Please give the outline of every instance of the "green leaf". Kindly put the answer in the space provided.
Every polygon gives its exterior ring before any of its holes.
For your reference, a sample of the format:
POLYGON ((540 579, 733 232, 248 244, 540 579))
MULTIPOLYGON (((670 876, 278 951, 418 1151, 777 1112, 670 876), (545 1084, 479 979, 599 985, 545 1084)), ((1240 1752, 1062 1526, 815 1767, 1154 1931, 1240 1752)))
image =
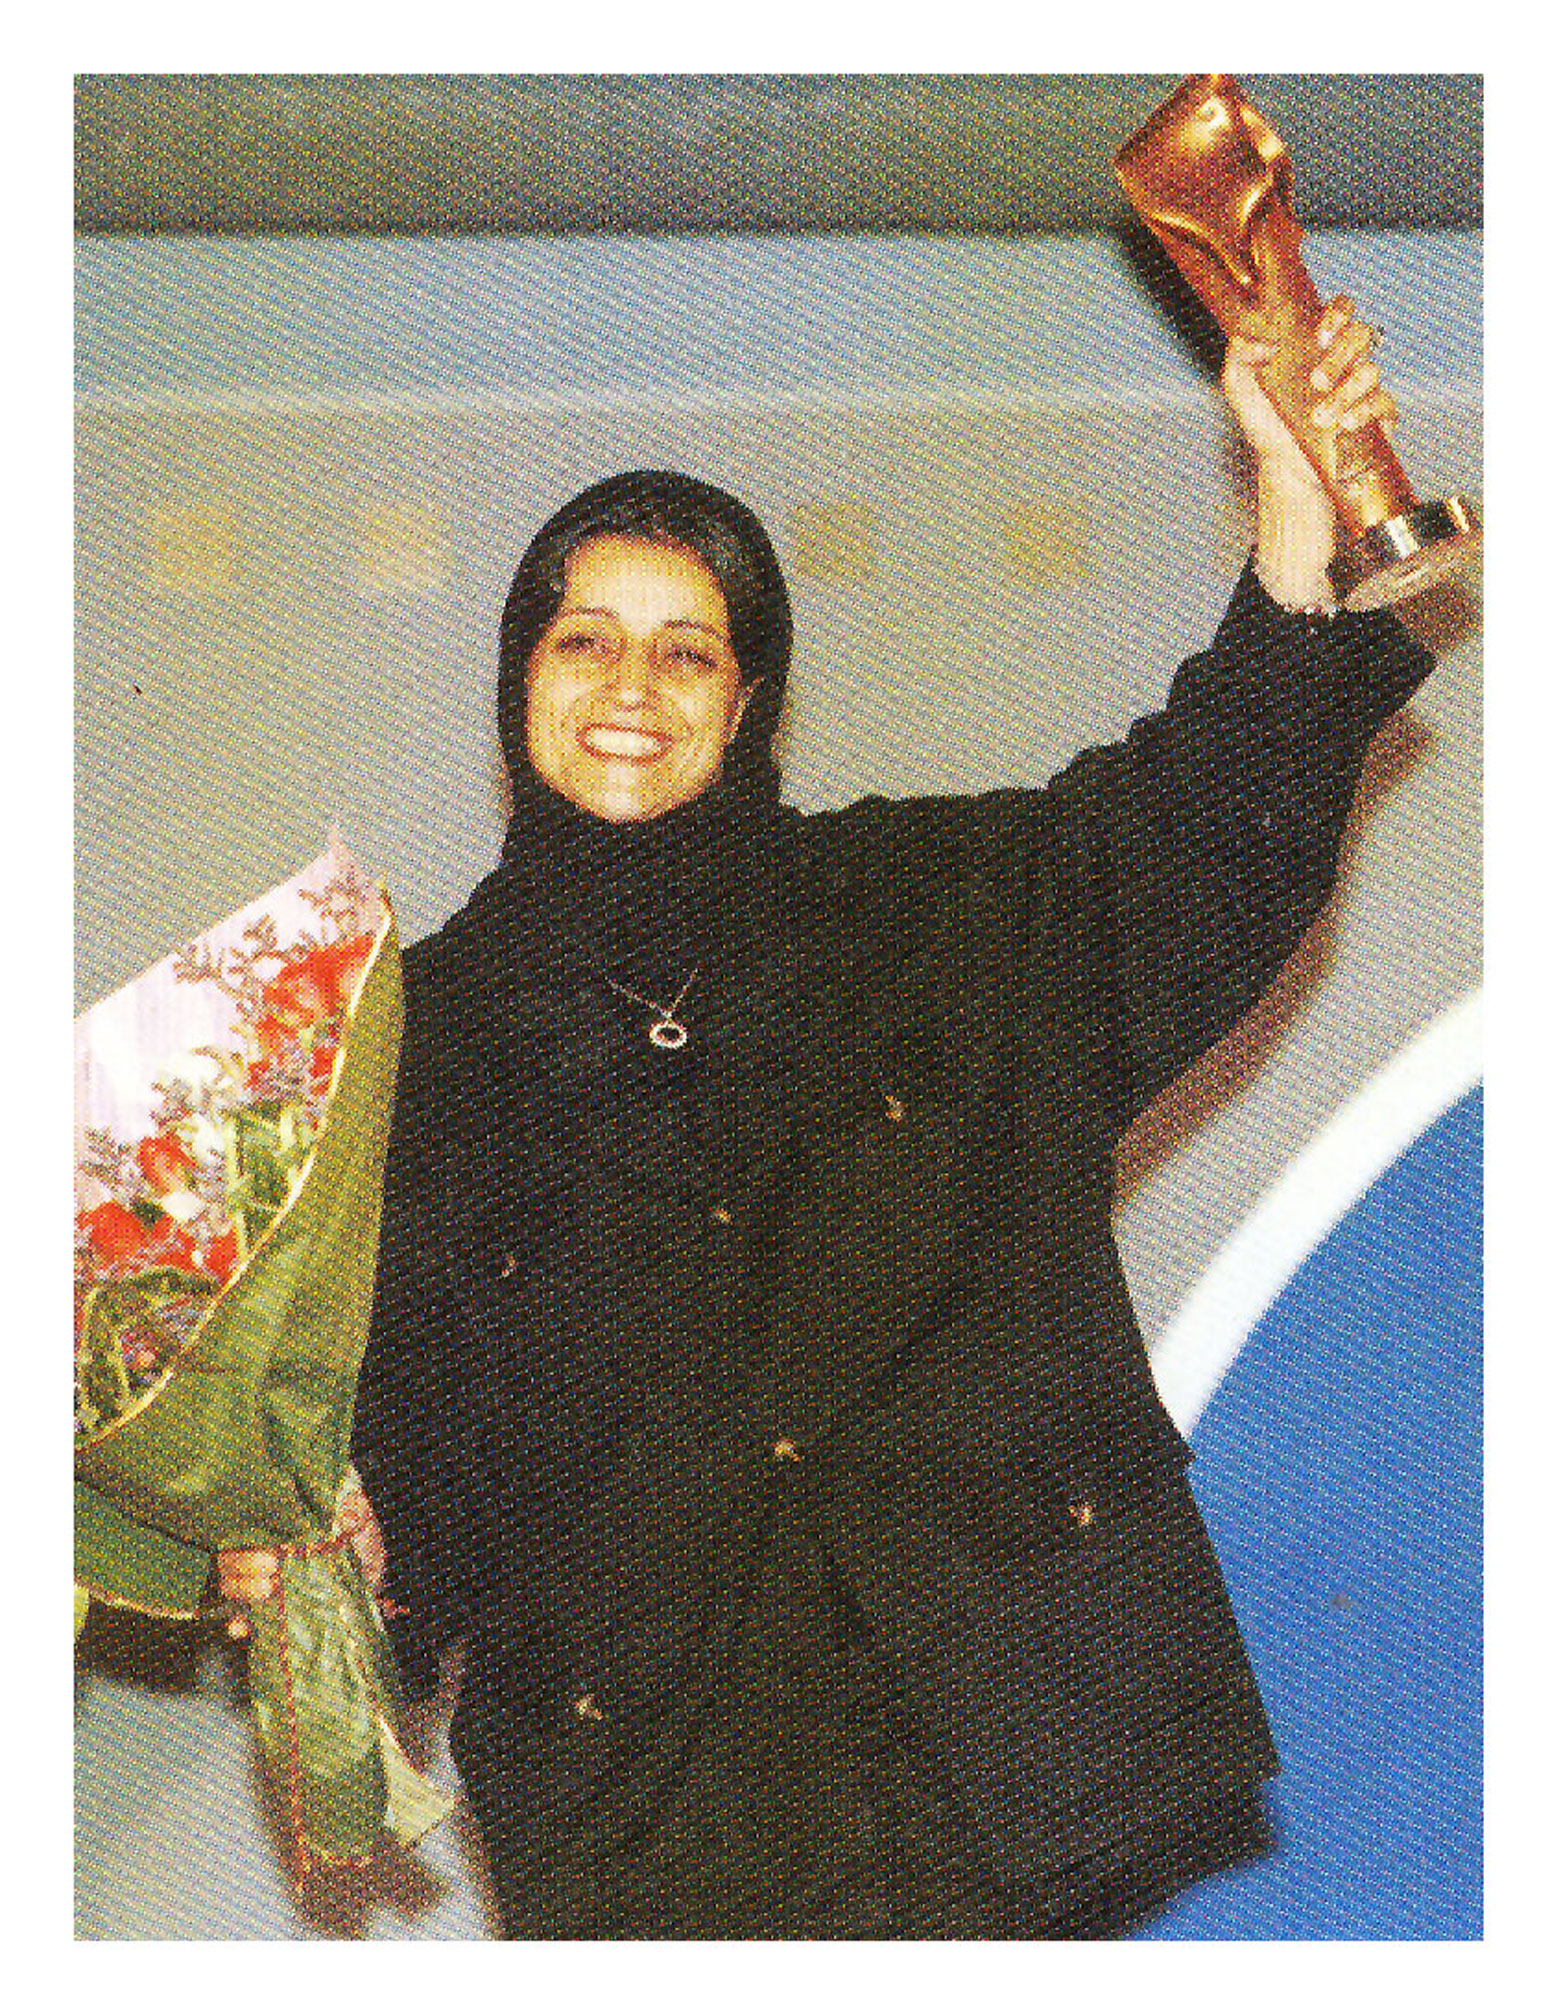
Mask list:
POLYGON ((166 1308, 175 1301, 196 1294, 208 1295, 217 1289, 211 1277, 169 1266, 160 1266, 133 1276, 104 1281, 91 1289, 84 1303, 76 1376, 90 1409, 101 1424, 117 1416, 143 1392, 132 1387, 124 1359, 125 1340, 141 1332, 159 1348, 177 1348, 176 1336, 166 1322, 166 1308))
POLYGON ((238 1116, 241 1165, 253 1202, 272 1211, 283 1205, 289 1192, 289 1183, 280 1157, 281 1145, 278 1123, 244 1113, 238 1116))
POLYGON ((81 1338, 76 1360, 76 1375, 87 1402, 104 1423, 121 1412, 130 1402, 131 1390, 119 1340, 121 1309, 113 1287, 98 1285, 88 1293, 83 1310, 81 1338))

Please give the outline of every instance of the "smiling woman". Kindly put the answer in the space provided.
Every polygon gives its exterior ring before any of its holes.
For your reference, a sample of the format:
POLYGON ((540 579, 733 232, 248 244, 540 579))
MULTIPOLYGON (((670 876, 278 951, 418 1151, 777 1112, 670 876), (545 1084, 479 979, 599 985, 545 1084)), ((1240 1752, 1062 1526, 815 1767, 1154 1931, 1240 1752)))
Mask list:
POLYGON ((560 608, 528 659, 527 749, 535 770, 557 793, 609 822, 648 819, 691 802, 716 779, 753 689, 745 685, 732 647, 727 603, 715 576, 691 551, 610 534, 587 541, 569 558, 560 608))
MULTIPOLYGON (((1180 670, 1166 709, 1035 790, 891 801, 808 815, 781 805, 773 745, 792 637, 778 560, 750 510, 696 479, 629 472, 582 492, 543 527, 517 569, 502 620, 498 720, 514 800, 501 863, 446 926, 405 953, 406 1027, 353 1452, 386 1545, 390 1630, 412 1692, 430 1694, 446 1646, 469 1645, 450 1745, 485 1844, 508 1937, 1098 1937, 1124 1934, 1180 1886, 1266 1847, 1258 1786, 1276 1762, 1254 1681, 1184 1473, 1189 1454, 1158 1399, 1113 1246, 1113 1150, 1135 1112, 1229 1028, 1271 981, 1324 899, 1365 746, 1430 665, 1388 613, 1324 615, 1334 515, 1254 376, 1265 357, 1235 345, 1223 383, 1259 464, 1261 543, 1212 646, 1180 670)), ((1331 411, 1354 421, 1392 409, 1363 360, 1370 336, 1337 304, 1323 329, 1331 411)))

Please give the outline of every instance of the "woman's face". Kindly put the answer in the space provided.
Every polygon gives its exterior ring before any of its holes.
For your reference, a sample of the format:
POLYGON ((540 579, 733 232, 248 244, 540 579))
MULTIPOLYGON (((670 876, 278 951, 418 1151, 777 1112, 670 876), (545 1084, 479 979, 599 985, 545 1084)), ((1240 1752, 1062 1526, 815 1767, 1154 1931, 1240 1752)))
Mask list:
POLYGON ((529 657, 527 668, 527 745, 530 762, 541 779, 577 806, 609 821, 653 819, 698 797, 716 780, 755 683, 744 684, 731 645, 727 604, 714 575, 691 551, 617 535, 600 535, 582 544, 569 560, 562 603, 529 657))

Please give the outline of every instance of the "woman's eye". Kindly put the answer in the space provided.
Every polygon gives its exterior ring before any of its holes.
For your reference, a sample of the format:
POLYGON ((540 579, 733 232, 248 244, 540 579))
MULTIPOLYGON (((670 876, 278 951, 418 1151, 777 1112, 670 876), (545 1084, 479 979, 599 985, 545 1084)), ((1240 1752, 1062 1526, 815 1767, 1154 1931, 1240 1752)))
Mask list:
POLYGON ((667 657, 671 664, 681 668, 705 672, 712 671, 717 664, 715 658, 705 651, 685 646, 674 646, 668 650, 667 657))
POLYGON ((599 634, 586 631, 574 631, 563 635, 555 642, 556 650, 563 653, 574 654, 590 652, 600 646, 602 642, 599 634))

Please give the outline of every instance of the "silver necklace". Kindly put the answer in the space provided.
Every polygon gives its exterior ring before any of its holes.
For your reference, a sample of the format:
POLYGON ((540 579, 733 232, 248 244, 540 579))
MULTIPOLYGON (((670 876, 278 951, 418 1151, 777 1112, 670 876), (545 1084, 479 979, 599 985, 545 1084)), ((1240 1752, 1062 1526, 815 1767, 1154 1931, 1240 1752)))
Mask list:
POLYGON ((620 995, 646 1008, 658 1017, 648 1031, 648 1038, 652 1045, 663 1050, 675 1050, 683 1047, 688 1038, 688 1030, 675 1018, 676 1011, 683 1001, 698 974, 698 967, 691 973, 678 994, 666 1009, 602 972, 601 976, 607 985, 620 995))

